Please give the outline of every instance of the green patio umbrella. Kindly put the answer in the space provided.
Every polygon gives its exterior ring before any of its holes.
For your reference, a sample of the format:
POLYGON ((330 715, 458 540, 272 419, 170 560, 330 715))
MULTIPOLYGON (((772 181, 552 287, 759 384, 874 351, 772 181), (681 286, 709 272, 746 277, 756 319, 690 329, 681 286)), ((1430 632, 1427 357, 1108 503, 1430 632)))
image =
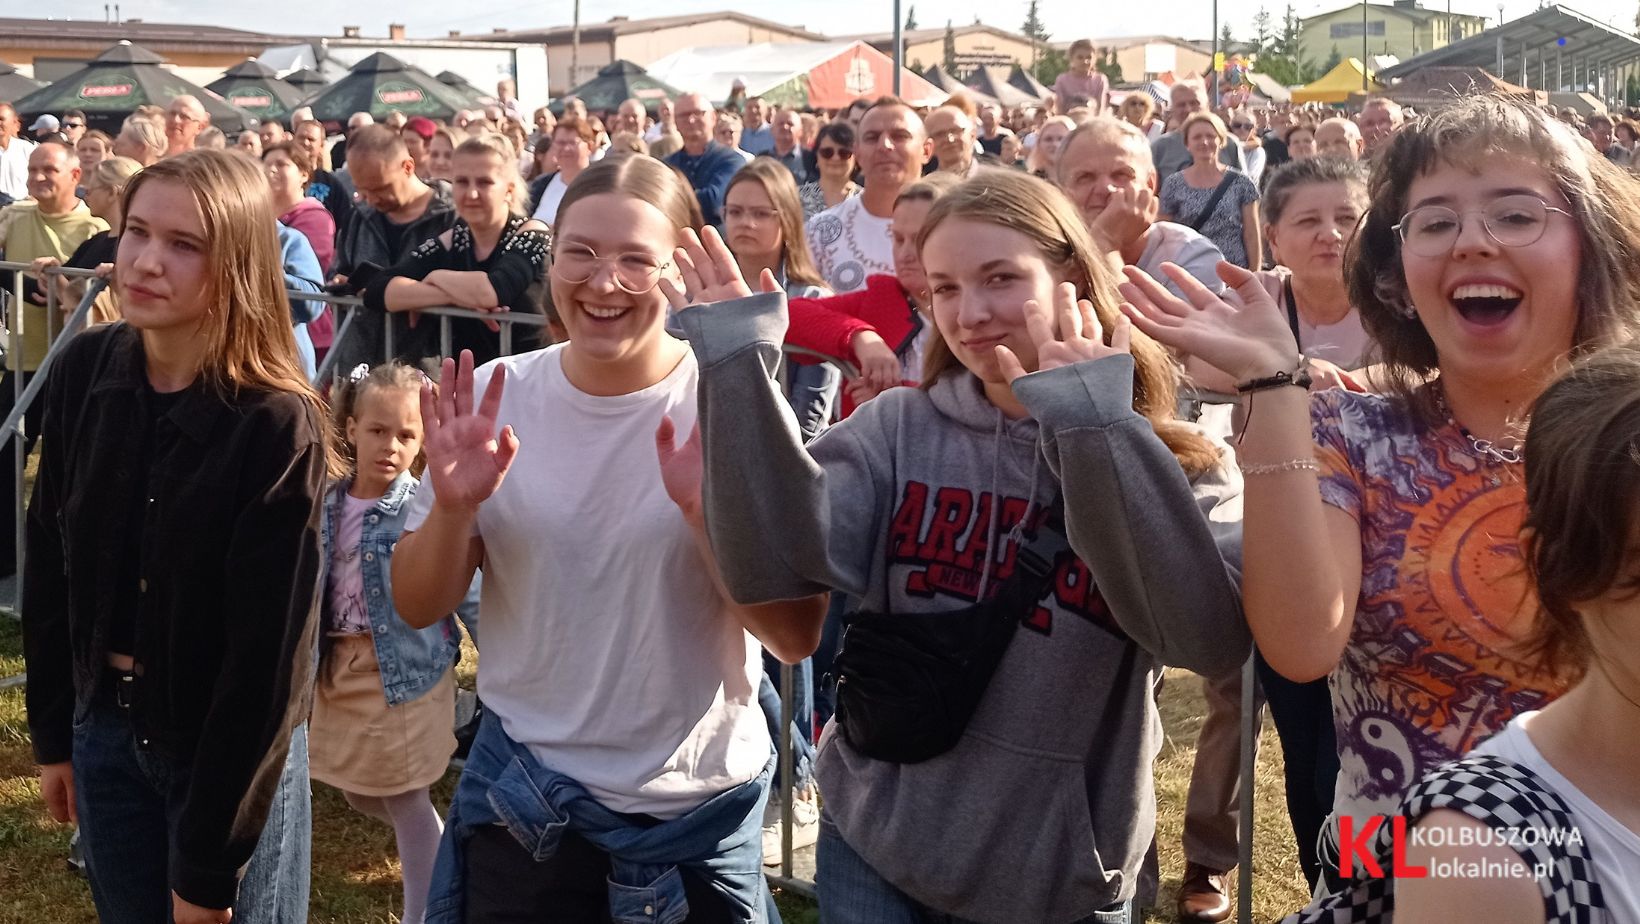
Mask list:
POLYGON ((44 86, 43 82, 35 80, 18 73, 16 68, 8 63, 0 60, 0 100, 10 100, 22 97, 44 86))
MULTIPOLYGON (((616 111, 622 102, 630 98, 643 102, 646 108, 653 108, 660 100, 676 98, 682 91, 650 75, 643 67, 626 60, 618 60, 600 69, 595 77, 564 95, 581 99, 589 113, 616 111)), ((563 110, 562 97, 549 105, 555 115, 561 115, 563 110)))
POLYGON ((977 105, 996 101, 993 98, 965 84, 954 75, 943 70, 940 65, 935 65, 925 70, 921 76, 927 81, 939 89, 949 94, 963 93, 977 105))
POLYGON ((468 100, 467 108, 479 108, 482 104, 482 99, 488 95, 474 86, 462 76, 450 70, 446 70, 438 74, 435 79, 456 92, 468 100))
POLYGON ((230 103, 261 119, 283 120, 298 106, 305 95, 303 91, 277 78, 277 72, 253 58, 227 69, 220 78, 205 87, 220 95, 230 103))
POLYGON ((463 96, 425 72, 384 52, 377 52, 361 60, 343 77, 307 101, 317 120, 328 122, 344 123, 355 112, 367 112, 380 122, 396 109, 407 116, 421 116, 445 120, 452 119, 457 111, 472 107, 463 96))
POLYGON ((166 59, 140 46, 122 41, 103 52, 80 69, 15 101, 15 108, 27 125, 40 114, 59 115, 70 108, 85 111, 89 126, 114 134, 118 132, 125 118, 142 105, 167 106, 177 96, 194 95, 211 117, 211 124, 227 133, 243 131, 252 121, 244 111, 225 102, 217 95, 186 80, 161 66, 166 59))
POLYGON ((304 99, 311 97, 328 84, 327 80, 317 71, 307 68, 301 68, 286 75, 281 79, 286 83, 296 88, 304 99))

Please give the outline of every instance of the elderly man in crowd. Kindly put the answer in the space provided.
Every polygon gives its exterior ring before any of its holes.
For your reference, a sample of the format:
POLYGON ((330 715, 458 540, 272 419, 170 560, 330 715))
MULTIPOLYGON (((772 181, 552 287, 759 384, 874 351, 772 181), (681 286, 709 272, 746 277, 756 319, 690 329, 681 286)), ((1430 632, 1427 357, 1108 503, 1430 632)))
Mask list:
MULTIPOLYGON (((72 147, 58 141, 48 141, 35 146, 28 157, 26 190, 31 200, 13 204, 0 213, 0 247, 8 261, 30 262, 47 256, 65 262, 86 239, 109 228, 106 222, 92 215, 86 204, 75 194, 81 179, 80 165, 72 147)), ((14 405, 15 375, 22 374, 25 386, 48 349, 46 298, 32 280, 26 280, 21 352, 6 355, 6 374, 0 382, 0 415, 9 414, 14 405)), ((0 539, 0 575, 14 573, 16 554, 14 524, 7 524, 0 539)), ((44 402, 34 402, 25 418, 26 452, 31 452, 39 433, 44 402)), ((1 477, 0 502, 8 512, 17 509, 13 480, 1 477)), ((12 470, 17 441, 9 439, 0 450, 0 463, 12 470)))
POLYGON ((938 170, 952 173, 965 179, 971 176, 977 167, 975 159, 975 128, 973 122, 965 112, 951 105, 944 105, 931 112, 925 121, 926 135, 932 142, 938 170))
POLYGON ((742 139, 743 131, 741 119, 731 111, 717 113, 714 131, 714 138, 718 144, 735 152, 746 162, 750 162, 755 156, 742 147, 742 139))
POLYGON ((746 162, 738 151, 724 146, 714 140, 715 113, 711 105, 701 93, 685 93, 678 98, 675 105, 676 120, 684 147, 665 158, 665 162, 678 169, 690 183, 697 196, 705 221, 712 225, 721 225, 721 210, 729 181, 746 162))
POLYGON ((1404 122, 1402 106, 1392 100, 1380 97, 1371 97, 1364 103, 1358 121, 1358 128, 1364 142, 1365 156, 1374 158, 1404 122))
MULTIPOLYGON (((1187 147, 1182 133, 1176 130, 1160 136, 1151 146, 1152 161, 1156 172, 1158 190, 1161 183, 1174 173, 1187 167, 1194 161, 1187 147)), ((1169 124, 1182 125, 1184 118, 1203 109, 1202 88, 1194 83, 1182 81, 1173 85, 1170 92, 1169 124)), ((1229 138, 1220 152, 1220 160, 1228 166, 1246 172, 1241 144, 1233 138, 1229 138)))
POLYGON ((1316 155, 1326 157, 1336 157, 1351 160, 1360 160, 1365 152, 1365 143, 1360 130, 1354 122, 1345 117, 1334 117, 1321 122, 1315 133, 1316 155))
POLYGON ((14 201, 28 196, 29 158, 36 144, 20 136, 21 122, 12 104, 0 101, 0 208, 14 201))
MULTIPOLYGON (((456 218, 446 184, 430 185, 419 179, 401 133, 380 125, 362 127, 353 137, 352 175, 359 197, 347 224, 338 234, 333 270, 336 281, 360 290, 370 281, 366 276, 404 260, 414 248, 452 228, 456 218)), ((382 315, 362 309, 345 341, 331 347, 340 352, 336 368, 347 369, 362 361, 379 360, 387 321, 382 315)), ((438 325, 425 323, 412 330, 406 315, 393 315, 394 349, 397 356, 415 358, 436 354, 438 325)))
POLYGON ((775 114, 771 123, 774 145, 767 155, 777 160, 790 171, 799 186, 818 178, 818 170, 813 152, 805 149, 801 144, 802 124, 801 114, 792 109, 782 109, 775 114))
POLYGON ((854 153, 865 184, 862 192, 811 218, 804 232, 826 285, 838 294, 864 289, 867 276, 894 273, 891 227, 893 208, 902 190, 919 179, 932 151, 923 122, 909 105, 896 97, 883 97, 872 103, 861 120, 854 153))
POLYGON ((166 134, 168 145, 167 156, 172 156, 194 149, 200 132, 210 124, 210 116, 196 97, 184 94, 173 98, 166 110, 166 134))
POLYGON ((642 137, 645 133, 647 114, 642 102, 636 99, 628 98, 620 104, 612 121, 611 135, 621 132, 629 132, 642 137))

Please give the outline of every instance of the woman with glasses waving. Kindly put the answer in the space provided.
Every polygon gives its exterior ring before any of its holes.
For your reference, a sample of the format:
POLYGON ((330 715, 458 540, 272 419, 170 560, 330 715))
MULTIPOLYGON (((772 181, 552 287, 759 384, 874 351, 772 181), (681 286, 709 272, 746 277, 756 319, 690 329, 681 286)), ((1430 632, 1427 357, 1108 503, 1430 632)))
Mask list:
MULTIPOLYGON (((543 276, 551 235, 543 224, 522 216, 522 182, 510 141, 497 133, 484 133, 464 140, 455 150, 452 164, 454 201, 458 218, 452 228, 418 246, 406 259, 388 269, 368 285, 363 294, 364 310, 398 312, 443 306, 463 307, 493 314, 515 310, 540 313, 532 290, 543 276)), ((481 364, 501 354, 498 322, 455 319, 451 321, 451 356, 470 349, 481 364)), ((514 333, 513 350, 529 349, 534 338, 526 330, 514 333)), ((414 361, 424 356, 399 357, 414 361)))
POLYGON ((403 619, 418 627, 439 621, 483 565, 484 662, 478 689, 487 709, 450 809, 427 912, 428 924, 551 919, 563 922, 623 920, 778 922, 761 874, 761 820, 773 767, 770 735, 758 703, 760 643, 783 661, 797 662, 818 644, 824 597, 741 607, 723 592, 702 519, 695 354, 665 331, 668 302, 657 285, 681 279, 672 255, 681 231, 703 225, 696 197, 678 173, 649 157, 595 163, 579 178, 560 204, 550 286, 570 341, 473 369, 471 355, 446 362, 437 401, 424 391, 427 468, 393 561, 394 600, 403 619))
POLYGON ((815 147, 819 179, 801 186, 799 192, 804 214, 804 221, 860 193, 861 187, 852 180, 856 165, 853 154, 855 131, 847 122, 837 120, 820 128, 815 147))
POLYGON ((1288 319, 1251 273, 1221 264, 1221 274, 1237 293, 1222 300, 1170 267, 1191 301, 1176 299, 1132 267, 1124 291, 1142 330, 1233 375, 1251 402, 1239 456, 1246 479, 1244 608, 1261 652, 1275 670, 1300 683, 1329 675, 1341 766, 1329 834, 1355 841, 1372 817, 1395 810, 1402 793, 1430 769, 1471 750, 1521 712, 1539 707, 1564 690, 1563 680, 1527 656, 1521 642, 1535 609, 1516 537, 1525 507, 1520 462, 1529 406, 1569 357, 1628 338, 1640 329, 1640 270, 1631 257, 1640 245, 1640 191, 1569 129, 1532 108, 1484 97, 1465 100, 1398 133, 1381 157, 1369 187, 1371 204, 1345 262, 1350 295, 1384 362, 1380 395, 1330 390, 1309 398, 1288 319))

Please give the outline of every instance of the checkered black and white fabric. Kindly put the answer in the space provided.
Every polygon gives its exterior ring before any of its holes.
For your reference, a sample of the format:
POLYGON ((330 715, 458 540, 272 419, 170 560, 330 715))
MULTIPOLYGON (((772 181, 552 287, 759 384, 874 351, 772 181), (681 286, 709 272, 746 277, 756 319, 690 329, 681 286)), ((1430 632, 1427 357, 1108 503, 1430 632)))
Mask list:
MULTIPOLYGON (((1568 807, 1525 767, 1491 755, 1475 755, 1447 764, 1424 778, 1404 798, 1398 812, 1411 824, 1433 810, 1447 809, 1461 812, 1496 829, 1571 832, 1576 826, 1568 807)), ((1547 870, 1549 875, 1537 881, 1545 902, 1546 924, 1594 924, 1605 920, 1603 900, 1586 844, 1582 840, 1546 838, 1512 840, 1511 844, 1528 867, 1547 870)), ((1393 924, 1395 879, 1387 873, 1392 867, 1392 825, 1379 826, 1372 845, 1373 855, 1387 874, 1381 879, 1361 875, 1340 892, 1325 897, 1283 920, 1282 924, 1393 924)))

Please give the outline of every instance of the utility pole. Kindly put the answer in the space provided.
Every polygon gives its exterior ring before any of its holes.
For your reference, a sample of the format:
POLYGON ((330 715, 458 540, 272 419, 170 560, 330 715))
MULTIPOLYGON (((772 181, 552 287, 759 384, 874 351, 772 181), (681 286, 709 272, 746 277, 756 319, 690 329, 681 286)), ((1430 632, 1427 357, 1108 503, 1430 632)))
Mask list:
POLYGON ((901 15, 901 0, 894 0, 893 7, 894 24, 893 75, 893 92, 896 97, 900 97, 901 92, 904 46, 904 21, 901 15))
POLYGON ((1362 0, 1363 51, 1362 58, 1362 89, 1364 93, 1369 91, 1369 65, 1370 57, 1368 45, 1369 38, 1368 20, 1369 8, 1367 0, 1362 0))
POLYGON ((574 0, 573 10, 571 58, 568 84, 571 89, 578 85, 578 61, 580 38, 580 0, 574 0))
POLYGON ((1219 85, 1220 70, 1219 65, 1220 43, 1219 18, 1219 9, 1218 0, 1213 0, 1212 11, 1213 22, 1212 27, 1213 42, 1210 63, 1211 76, 1208 84, 1209 102, 1209 108, 1217 108, 1220 102, 1219 85))

